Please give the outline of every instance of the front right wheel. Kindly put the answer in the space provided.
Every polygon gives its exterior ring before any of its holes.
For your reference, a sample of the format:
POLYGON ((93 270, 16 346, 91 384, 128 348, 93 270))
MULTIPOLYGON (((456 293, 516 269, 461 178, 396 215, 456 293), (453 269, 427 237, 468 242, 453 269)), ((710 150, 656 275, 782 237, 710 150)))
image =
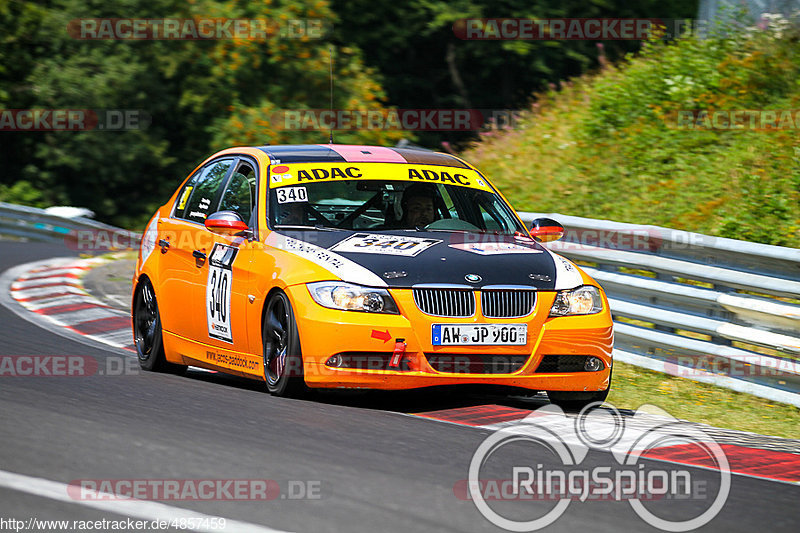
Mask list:
POLYGON ((269 298, 264 317, 262 332, 264 361, 264 375, 268 390, 272 395, 288 397, 300 397, 307 390, 303 377, 303 366, 298 329, 291 304, 285 293, 277 292, 269 298))

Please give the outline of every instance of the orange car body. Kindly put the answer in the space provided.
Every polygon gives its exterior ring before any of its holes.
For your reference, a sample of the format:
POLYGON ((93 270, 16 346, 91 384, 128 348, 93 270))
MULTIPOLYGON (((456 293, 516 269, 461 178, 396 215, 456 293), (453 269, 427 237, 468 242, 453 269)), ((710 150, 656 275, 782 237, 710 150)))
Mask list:
POLYGON ((499 194, 488 179, 467 163, 448 155, 373 147, 324 145, 295 147, 251 147, 226 149, 205 160, 154 215, 145 233, 134 276, 134 288, 146 277, 151 282, 159 304, 167 362, 216 370, 258 380, 265 380, 262 331, 265 307, 273 291, 284 291, 291 303, 297 323, 302 354, 302 374, 307 385, 314 388, 410 389, 430 386, 468 384, 505 385, 537 391, 603 391, 609 387, 612 362, 612 323, 607 300, 599 285, 574 264, 546 250, 526 234, 510 237, 501 243, 465 242, 463 234, 449 233, 438 235, 438 242, 415 257, 400 257, 415 282, 400 283, 382 268, 364 266, 364 260, 376 258, 369 253, 346 253, 342 243, 359 230, 286 232, 269 223, 270 191, 328 180, 369 179, 376 176, 397 182, 447 180, 453 185, 499 194), (252 234, 235 235, 209 231, 200 220, 216 210, 219 198, 192 198, 192 177, 220 159, 235 166, 244 160, 253 171, 252 234), (535 302, 526 316, 487 318, 482 293, 485 286, 462 281, 465 276, 503 279, 501 261, 516 261, 529 270, 528 285, 535 290, 535 302), (308 283, 340 280, 387 289, 400 312, 392 315, 325 308, 312 298, 308 283), (416 288, 441 283, 444 269, 472 288, 474 310, 469 316, 447 317, 423 312, 414 294, 416 288), (511 331, 514 325, 524 325, 524 338, 515 344, 434 344, 437 333, 447 324, 462 326, 499 324, 511 331), (598 287, 602 300, 602 311, 580 316, 550 316, 557 291, 582 285, 598 287), (604 363, 599 371, 559 367, 557 361, 570 357, 597 357, 604 363), (339 353, 365 363, 340 368, 330 362, 339 353), (532 259, 553 263, 548 274, 537 275, 532 259), (428 262, 415 274, 412 270, 415 261, 428 262), (188 220, 186 210, 195 208, 195 220, 188 220), (461 256, 470 261, 461 267, 461 256))

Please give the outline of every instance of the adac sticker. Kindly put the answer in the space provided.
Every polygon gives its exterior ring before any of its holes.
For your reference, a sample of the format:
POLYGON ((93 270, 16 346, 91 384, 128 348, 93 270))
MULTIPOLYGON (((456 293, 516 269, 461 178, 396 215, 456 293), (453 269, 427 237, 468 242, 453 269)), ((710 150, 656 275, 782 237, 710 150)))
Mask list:
POLYGON ((276 166, 271 169, 271 187, 305 185, 322 181, 357 180, 382 180, 436 183, 487 190, 491 190, 486 181, 475 171, 471 169, 439 166, 390 163, 306 163, 276 166))
POLYGON ((208 333, 209 337, 232 343, 231 318, 230 314, 231 308, 232 265, 238 252, 238 248, 217 243, 214 247, 208 261, 209 266, 206 295, 206 308, 208 333))

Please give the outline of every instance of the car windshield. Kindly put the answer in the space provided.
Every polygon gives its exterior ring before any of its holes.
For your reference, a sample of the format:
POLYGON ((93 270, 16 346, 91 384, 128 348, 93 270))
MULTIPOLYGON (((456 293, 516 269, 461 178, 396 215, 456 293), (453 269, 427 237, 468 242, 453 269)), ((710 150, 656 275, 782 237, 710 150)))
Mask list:
POLYGON ((501 197, 489 191, 449 184, 384 180, 356 179, 306 183, 296 186, 271 187, 269 202, 270 226, 278 228, 296 226, 323 228, 386 230, 434 230, 451 231, 513 233, 524 230, 501 197))

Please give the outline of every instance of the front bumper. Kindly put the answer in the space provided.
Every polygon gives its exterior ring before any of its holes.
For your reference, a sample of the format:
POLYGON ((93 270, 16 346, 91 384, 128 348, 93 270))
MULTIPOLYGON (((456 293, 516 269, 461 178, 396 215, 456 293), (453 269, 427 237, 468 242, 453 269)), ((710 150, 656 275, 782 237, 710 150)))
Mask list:
POLYGON ((486 319, 477 311, 475 316, 467 318, 444 318, 425 315, 415 305, 411 290, 390 290, 402 314, 394 315, 340 311, 321 307, 313 301, 305 285, 297 285, 286 289, 293 305, 300 335, 305 382, 314 388, 362 388, 392 390, 409 389, 443 385, 476 384, 518 387, 534 390, 575 391, 600 391, 608 388, 611 373, 613 336, 611 316, 604 296, 604 311, 595 315, 549 318, 549 311, 555 297, 555 292, 539 292, 534 312, 527 317, 506 319, 486 319), (446 323, 462 324, 501 323, 505 324, 522 323, 528 324, 528 337, 525 346, 433 346, 431 340, 431 325, 446 323), (336 368, 325 364, 335 354, 370 354, 386 358, 392 354, 397 339, 405 339, 405 370, 377 368, 373 365, 356 368, 336 368), (598 371, 550 372, 536 371, 546 355, 553 356, 593 356, 603 360, 604 368, 598 371), (484 373, 485 365, 463 366, 476 359, 477 354, 488 360, 513 358, 521 363, 507 373, 484 373), (443 358, 455 364, 432 366, 431 362, 443 358), (434 366, 441 370, 451 368, 458 371, 437 371, 434 366))

